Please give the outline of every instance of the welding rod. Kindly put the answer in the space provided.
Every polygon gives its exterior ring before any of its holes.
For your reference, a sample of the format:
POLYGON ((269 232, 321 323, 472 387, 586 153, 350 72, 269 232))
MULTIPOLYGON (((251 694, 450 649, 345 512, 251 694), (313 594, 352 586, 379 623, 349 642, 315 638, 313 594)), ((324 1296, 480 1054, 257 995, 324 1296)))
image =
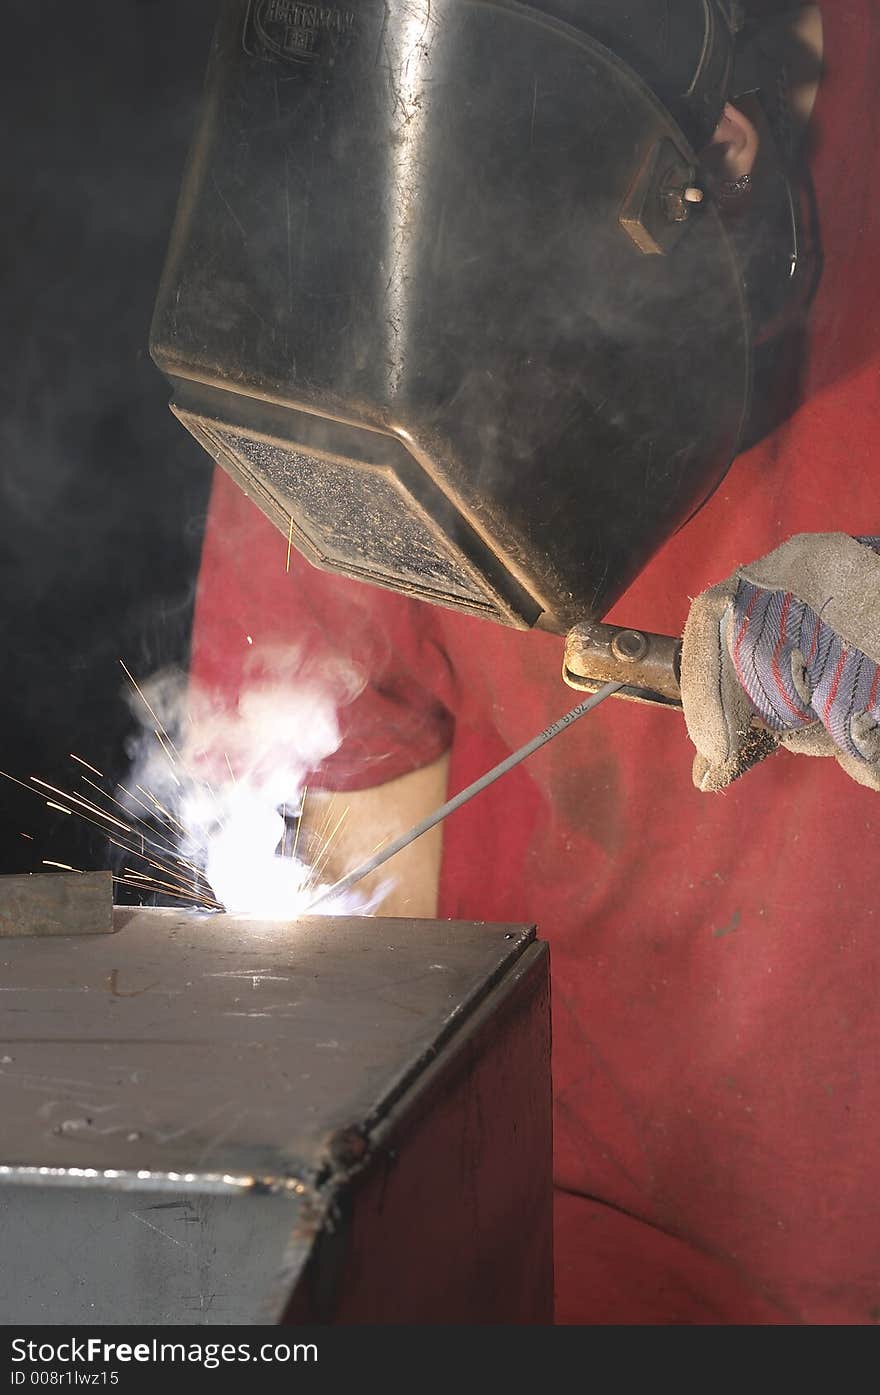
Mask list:
POLYGON ((418 823, 318 895, 305 909, 306 914, 330 897, 345 892, 400 851, 465 804, 576 721, 594 709, 623 685, 619 683, 608 683, 572 709, 528 743, 516 751, 418 823))

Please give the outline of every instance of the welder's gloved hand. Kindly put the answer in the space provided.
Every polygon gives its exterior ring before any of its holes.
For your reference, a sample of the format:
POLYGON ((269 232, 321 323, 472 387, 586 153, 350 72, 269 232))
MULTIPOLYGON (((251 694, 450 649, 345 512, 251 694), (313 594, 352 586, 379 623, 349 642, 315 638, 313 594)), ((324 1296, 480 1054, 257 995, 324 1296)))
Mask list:
POLYGON ((808 755, 834 755, 847 773, 860 784, 880 789, 880 537, 855 539, 843 534, 801 534, 694 599, 684 632, 681 683, 685 720, 697 752, 693 770, 694 785, 705 792, 722 789, 779 746, 808 755))

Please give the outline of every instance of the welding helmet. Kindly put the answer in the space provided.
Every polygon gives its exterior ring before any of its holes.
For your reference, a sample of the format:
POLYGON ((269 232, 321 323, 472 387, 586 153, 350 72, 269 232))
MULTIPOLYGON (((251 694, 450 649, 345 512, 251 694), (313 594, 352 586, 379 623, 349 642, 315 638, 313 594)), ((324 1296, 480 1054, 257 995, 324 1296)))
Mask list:
POLYGON ((660 546, 716 488, 749 431, 761 345, 776 336, 800 276, 797 204, 777 120, 769 123, 758 215, 729 217, 700 160, 727 100, 777 83, 772 51, 743 7, 717 0, 347 0, 321 6, 285 0, 231 0, 215 34, 203 103, 154 316, 150 351, 173 385, 172 410, 294 545, 318 566, 515 626, 563 630, 604 613, 660 546))

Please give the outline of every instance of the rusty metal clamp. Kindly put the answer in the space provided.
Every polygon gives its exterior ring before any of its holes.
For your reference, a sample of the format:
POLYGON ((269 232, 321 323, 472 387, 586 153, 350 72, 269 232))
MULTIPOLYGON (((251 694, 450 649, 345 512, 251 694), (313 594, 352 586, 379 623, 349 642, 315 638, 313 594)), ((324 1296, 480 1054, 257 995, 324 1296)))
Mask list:
POLYGON ((563 679, 571 688, 591 693, 610 681, 624 684, 615 696, 637 701, 681 710, 680 667, 682 642, 679 638, 597 622, 588 622, 574 626, 566 637, 563 661, 563 679))

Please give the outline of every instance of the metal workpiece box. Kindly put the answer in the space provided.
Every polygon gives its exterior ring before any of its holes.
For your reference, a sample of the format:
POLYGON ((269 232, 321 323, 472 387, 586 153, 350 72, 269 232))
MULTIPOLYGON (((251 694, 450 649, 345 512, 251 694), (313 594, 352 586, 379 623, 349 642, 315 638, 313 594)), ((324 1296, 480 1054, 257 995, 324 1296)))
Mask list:
POLYGON ((0 1281, 0 1322, 157 1324, 356 1323, 544 1323, 552 1321, 550 1042, 547 946, 522 926, 433 921, 314 917, 284 924, 218 914, 117 908, 114 934, 6 938, 0 942, 0 1214, 4 1259, 0 1281))

